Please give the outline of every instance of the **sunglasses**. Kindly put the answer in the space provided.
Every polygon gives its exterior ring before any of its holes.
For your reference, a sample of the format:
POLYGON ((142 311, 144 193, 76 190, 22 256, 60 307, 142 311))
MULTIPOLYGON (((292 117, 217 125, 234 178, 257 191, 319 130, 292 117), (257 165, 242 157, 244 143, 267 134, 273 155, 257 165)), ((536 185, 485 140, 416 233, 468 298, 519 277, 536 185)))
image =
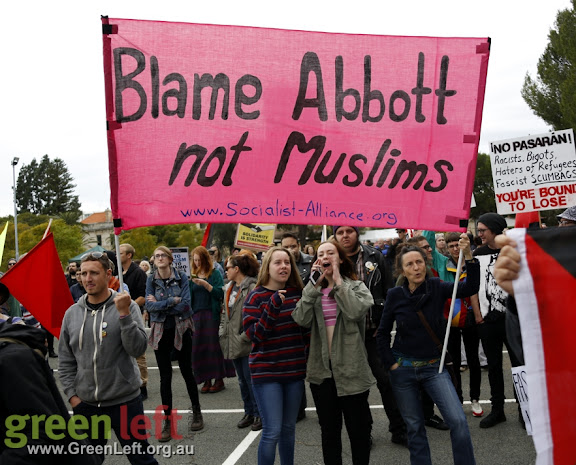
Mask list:
POLYGON ((81 257, 82 262, 83 261, 90 260, 98 260, 103 257, 108 258, 108 256, 103 252, 93 252, 85 254, 81 257))

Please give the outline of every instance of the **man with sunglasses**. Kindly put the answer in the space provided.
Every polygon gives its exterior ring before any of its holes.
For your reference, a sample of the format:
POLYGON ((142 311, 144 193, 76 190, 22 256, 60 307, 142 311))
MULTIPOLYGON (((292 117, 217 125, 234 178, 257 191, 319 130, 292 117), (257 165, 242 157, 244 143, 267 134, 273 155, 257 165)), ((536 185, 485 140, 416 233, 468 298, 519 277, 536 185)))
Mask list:
MULTIPOLYGON (((137 439, 148 436, 144 427, 135 427, 134 418, 143 414, 143 406, 140 394, 140 375, 135 359, 146 352, 147 339, 139 307, 126 291, 119 293, 108 288, 108 282, 111 275, 110 262, 106 253, 95 252, 81 257, 81 277, 86 293, 79 301, 67 310, 63 319, 59 347, 59 373, 64 392, 76 414, 91 418, 102 415, 109 417, 111 426, 114 430, 122 447, 128 447, 130 451, 127 456, 131 464, 158 464, 153 456, 147 452, 148 444, 147 439, 137 439)), ((98 424, 89 433, 89 441, 96 446, 104 446, 107 441, 103 422, 94 422, 98 424)))

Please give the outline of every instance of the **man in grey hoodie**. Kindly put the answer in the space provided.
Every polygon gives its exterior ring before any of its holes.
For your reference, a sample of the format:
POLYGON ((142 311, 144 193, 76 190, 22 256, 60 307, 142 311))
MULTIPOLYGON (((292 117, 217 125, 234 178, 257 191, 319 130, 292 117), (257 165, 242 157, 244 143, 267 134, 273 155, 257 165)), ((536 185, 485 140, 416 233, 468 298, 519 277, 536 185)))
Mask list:
POLYGON ((108 282, 111 275, 110 262, 106 254, 97 252, 83 256, 81 266, 81 277, 86 293, 79 301, 67 310, 63 320, 59 345, 59 373, 64 392, 76 415, 83 415, 91 426, 89 441, 100 448, 95 452, 104 459, 103 447, 110 436, 109 427, 113 429, 131 464, 158 464, 149 452, 147 439, 137 439, 148 437, 145 425, 140 389, 141 379, 135 359, 146 351, 147 339, 142 320, 140 309, 127 292, 118 293, 108 288, 108 282), (97 415, 100 421, 93 421, 97 415))

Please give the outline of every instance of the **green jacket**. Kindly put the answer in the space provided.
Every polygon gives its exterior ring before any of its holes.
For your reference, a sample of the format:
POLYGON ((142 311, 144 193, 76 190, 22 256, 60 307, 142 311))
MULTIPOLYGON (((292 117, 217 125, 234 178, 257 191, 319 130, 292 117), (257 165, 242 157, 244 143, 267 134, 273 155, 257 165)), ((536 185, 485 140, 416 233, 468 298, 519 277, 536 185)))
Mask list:
POLYGON ((309 282, 302 292, 302 297, 292 314, 294 321, 304 327, 311 328, 311 336, 309 354, 307 365, 307 381, 314 384, 321 384, 324 379, 334 377, 338 396, 355 395, 366 391, 376 383, 367 360, 367 356, 364 340, 367 312, 374 303, 371 293, 362 281, 355 281, 344 278, 342 285, 334 287, 330 294, 337 301, 337 314, 330 354, 328 352, 328 344, 321 300, 323 294, 309 282), (332 366, 330 371, 330 361, 332 366))
POLYGON ((433 260, 432 267, 436 270, 438 274, 440 279, 446 282, 454 282, 455 274, 454 276, 453 269, 454 267, 451 262, 450 258, 442 254, 436 249, 436 245, 435 234, 433 231, 422 231, 422 235, 427 239, 429 244, 432 248, 432 252, 433 260))
MULTIPOLYGON (((229 292, 225 292, 225 299, 224 306, 225 310, 222 315, 219 331, 219 340, 224 358, 231 360, 246 357, 250 354, 252 347, 252 342, 243 330, 243 320, 242 309, 247 296, 254 289, 256 282, 256 278, 252 277, 246 277, 240 285, 236 299, 231 309, 226 301, 229 292)), ((233 286, 234 282, 230 281, 228 286, 233 286)))

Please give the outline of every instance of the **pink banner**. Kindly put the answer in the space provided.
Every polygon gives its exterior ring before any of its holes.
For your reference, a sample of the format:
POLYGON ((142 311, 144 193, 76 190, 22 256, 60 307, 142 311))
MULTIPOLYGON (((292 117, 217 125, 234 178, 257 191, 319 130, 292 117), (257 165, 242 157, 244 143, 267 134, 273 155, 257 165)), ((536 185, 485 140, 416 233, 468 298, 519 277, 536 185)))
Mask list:
POLYGON ((357 226, 425 228, 435 230, 462 230, 460 222, 468 219, 480 131, 489 48, 488 38, 442 38, 353 35, 103 18, 104 56, 112 210, 119 230, 143 226, 176 223, 222 223, 347 224, 357 226))

